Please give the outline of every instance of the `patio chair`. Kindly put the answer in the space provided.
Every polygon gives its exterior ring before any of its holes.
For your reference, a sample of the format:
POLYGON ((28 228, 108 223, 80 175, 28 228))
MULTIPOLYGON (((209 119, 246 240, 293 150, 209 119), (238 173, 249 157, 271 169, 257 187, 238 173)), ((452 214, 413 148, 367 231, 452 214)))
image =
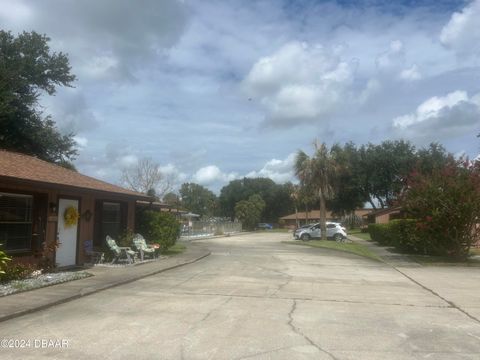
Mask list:
POLYGON ((123 261, 125 261, 130 264, 134 262, 136 258, 137 252, 132 250, 130 247, 119 247, 114 239, 107 235, 106 237, 106 241, 107 245, 114 255, 114 259, 112 260, 112 264, 116 262, 123 261))
POLYGON ((136 249, 139 251, 141 260, 143 261, 145 256, 145 255, 149 256, 153 259, 157 256, 155 251, 156 249, 150 245, 147 245, 146 241, 143 236, 139 234, 135 234, 133 238, 133 243, 136 249))

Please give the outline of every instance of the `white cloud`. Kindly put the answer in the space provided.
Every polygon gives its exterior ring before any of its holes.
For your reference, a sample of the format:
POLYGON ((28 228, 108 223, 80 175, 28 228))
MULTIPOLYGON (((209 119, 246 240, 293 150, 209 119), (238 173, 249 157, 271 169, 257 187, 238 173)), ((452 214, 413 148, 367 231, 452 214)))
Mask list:
POLYGON ((88 142, 88 139, 84 137, 80 136, 74 136, 73 139, 79 147, 83 148, 87 146, 88 142))
POLYGON ((480 56, 480 28, 479 24, 480 18, 480 0, 475 0, 460 11, 453 13, 448 23, 443 28, 440 35, 440 40, 444 46, 454 49, 459 55, 466 56, 471 55, 476 56, 480 56))
POLYGON ((91 77, 93 81, 107 77, 111 80, 132 80, 138 70, 142 70, 156 62, 158 54, 174 45, 182 35, 188 17, 186 4, 177 0, 144 0, 140 7, 128 0, 98 0, 70 1, 44 0, 40 2, 33 0, 23 0, 16 5, 7 4, 12 2, 0 0, 0 22, 3 28, 11 29, 16 32, 33 29, 40 33, 45 33, 53 39, 51 44, 53 48, 68 53, 76 75, 84 79, 91 77))
POLYGON ((138 162, 138 158, 136 155, 130 154, 129 155, 125 155, 120 157, 118 160, 118 161, 121 166, 126 168, 135 166, 138 162))
POLYGON ((428 99, 418 106, 415 112, 398 117, 392 120, 393 127, 399 134, 406 135, 412 138, 432 137, 435 138, 458 135, 470 131, 480 123, 480 94, 469 97, 466 91, 457 90, 444 96, 435 96, 428 99))
POLYGON ((13 22, 18 22, 27 21, 31 20, 33 13, 32 11, 26 4, 19 0, 19 1, 14 2, 7 0, 0 0, 0 19, 8 19, 13 22))
POLYGON ((258 171, 252 171, 246 175, 246 177, 253 178, 260 177, 264 177, 269 178, 278 183, 284 183, 290 181, 295 181, 294 166, 295 159, 296 153, 291 153, 283 160, 274 159, 270 160, 258 171))
POLYGON ((367 83, 365 87, 361 92, 359 95, 358 99, 359 103, 363 104, 367 102, 367 101, 371 99, 381 90, 382 86, 381 82, 377 79, 370 79, 367 83))
POLYGON ((267 111, 267 122, 271 125, 279 125, 292 126, 299 122, 308 122, 321 120, 331 113, 347 99, 349 89, 353 81, 356 64, 352 62, 346 62, 342 60, 336 50, 326 49, 319 45, 312 45, 302 42, 295 41, 286 44, 270 56, 263 57, 255 63, 244 81, 244 88, 247 94, 254 100, 259 102, 267 111))
POLYGON ((408 68, 403 70, 400 74, 400 78, 403 80, 410 81, 421 80, 422 76, 417 65, 415 64, 408 68))
POLYGON ((65 88, 67 89, 62 89, 54 96, 46 96, 42 99, 42 103, 45 107, 47 114, 51 114, 61 132, 66 134, 68 133, 72 133, 76 134, 84 132, 90 132, 97 129, 99 125, 98 119, 95 113, 91 109, 81 88, 65 88))
POLYGON ((392 69, 397 68, 403 64, 405 60, 405 56, 404 45, 402 41, 398 40, 395 40, 390 43, 389 49, 378 56, 376 60, 376 65, 379 70, 383 71, 387 71, 392 69))
POLYGON ((233 180, 238 176, 234 173, 223 173, 217 166, 213 165, 209 165, 201 168, 193 175, 193 181, 203 185, 209 185, 213 183, 220 182, 224 183, 233 180))

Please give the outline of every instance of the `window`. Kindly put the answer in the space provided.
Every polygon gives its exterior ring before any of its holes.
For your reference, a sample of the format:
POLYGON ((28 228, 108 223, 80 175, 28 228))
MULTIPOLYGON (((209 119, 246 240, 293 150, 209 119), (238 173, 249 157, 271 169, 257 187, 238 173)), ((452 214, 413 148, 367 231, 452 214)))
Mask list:
POLYGON ((0 193, 0 242, 7 251, 27 251, 31 250, 32 229, 32 207, 33 197, 28 195, 0 193))
POLYGON ((121 234, 122 228, 121 206, 119 203, 105 202, 104 201, 102 211, 102 238, 104 239, 108 235, 116 239, 121 234))

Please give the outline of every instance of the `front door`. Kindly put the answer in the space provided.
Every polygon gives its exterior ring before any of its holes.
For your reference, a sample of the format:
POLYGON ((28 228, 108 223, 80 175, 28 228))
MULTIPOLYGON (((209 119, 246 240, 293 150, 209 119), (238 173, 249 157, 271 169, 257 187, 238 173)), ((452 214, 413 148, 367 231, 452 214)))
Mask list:
POLYGON ((66 224, 65 219, 65 213, 68 208, 72 207, 79 211, 79 201, 71 199, 59 199, 58 214, 58 236, 59 246, 56 252, 56 262, 59 267, 75 265, 76 263, 77 239, 78 220, 75 224, 66 224))

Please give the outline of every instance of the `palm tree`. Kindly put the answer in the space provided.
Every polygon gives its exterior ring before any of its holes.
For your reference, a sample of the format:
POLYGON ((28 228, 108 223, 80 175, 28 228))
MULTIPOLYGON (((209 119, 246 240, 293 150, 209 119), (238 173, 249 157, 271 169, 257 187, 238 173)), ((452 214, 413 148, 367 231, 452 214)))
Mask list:
POLYGON ((296 228, 299 228, 298 209, 298 205, 300 198, 300 186, 291 183, 287 183, 290 199, 291 199, 294 206, 295 214, 296 228))
POLYGON ((315 151, 311 158, 304 152, 300 150, 297 154, 295 161, 295 172, 300 181, 301 187, 310 186, 315 189, 319 199, 320 211, 320 222, 322 239, 326 241, 326 201, 332 197, 334 193, 334 185, 336 169, 335 162, 328 148, 325 143, 318 144, 317 140, 314 144, 315 151))

